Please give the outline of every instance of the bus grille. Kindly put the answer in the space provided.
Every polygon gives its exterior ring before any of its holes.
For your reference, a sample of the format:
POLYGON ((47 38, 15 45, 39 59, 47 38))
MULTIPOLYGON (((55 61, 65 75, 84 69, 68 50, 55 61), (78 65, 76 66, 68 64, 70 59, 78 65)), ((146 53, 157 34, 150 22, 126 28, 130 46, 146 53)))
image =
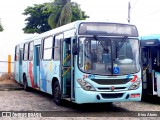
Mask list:
MULTIPOLYGON (((111 90, 111 87, 100 87, 96 89, 101 90, 105 90, 103 91, 107 90, 111 90)), ((114 90, 125 90, 127 88, 125 87, 115 87, 114 90)))
POLYGON ((128 83, 131 79, 132 81, 132 78, 127 78, 129 79, 90 79, 93 81, 99 84, 106 85, 111 85, 124 84, 128 83))
POLYGON ((123 96, 123 93, 119 93, 111 94, 103 94, 105 93, 101 94, 101 96, 105 99, 120 98, 123 96))

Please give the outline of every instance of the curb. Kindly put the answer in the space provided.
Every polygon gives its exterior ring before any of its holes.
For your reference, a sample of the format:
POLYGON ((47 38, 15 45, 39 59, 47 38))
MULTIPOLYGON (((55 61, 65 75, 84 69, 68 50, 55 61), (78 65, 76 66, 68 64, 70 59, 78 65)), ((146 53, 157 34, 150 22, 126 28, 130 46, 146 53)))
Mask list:
POLYGON ((6 88, 4 89, 0 89, 0 91, 14 91, 23 90, 23 88, 8 88, 10 89, 6 88))
POLYGON ((0 86, 0 91, 10 91, 19 90, 23 90, 23 87, 18 85, 8 84, 3 84, 1 85, 0 86))

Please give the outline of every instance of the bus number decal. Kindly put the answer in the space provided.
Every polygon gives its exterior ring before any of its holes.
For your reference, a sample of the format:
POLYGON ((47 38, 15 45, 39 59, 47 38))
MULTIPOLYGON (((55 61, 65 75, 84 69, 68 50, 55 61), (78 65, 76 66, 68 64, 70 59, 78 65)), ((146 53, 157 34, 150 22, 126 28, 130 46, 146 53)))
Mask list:
POLYGON ((87 78, 91 79, 95 79, 95 75, 91 75, 93 74, 87 76, 89 77, 87 78))
POLYGON ((87 75, 83 75, 83 80, 89 76, 87 75))
POLYGON ((95 75, 89 74, 91 75, 83 75, 83 80, 86 78, 91 79, 95 79, 95 75))
POLYGON ((132 75, 130 73, 128 76, 127 74, 126 80, 128 80, 132 75))

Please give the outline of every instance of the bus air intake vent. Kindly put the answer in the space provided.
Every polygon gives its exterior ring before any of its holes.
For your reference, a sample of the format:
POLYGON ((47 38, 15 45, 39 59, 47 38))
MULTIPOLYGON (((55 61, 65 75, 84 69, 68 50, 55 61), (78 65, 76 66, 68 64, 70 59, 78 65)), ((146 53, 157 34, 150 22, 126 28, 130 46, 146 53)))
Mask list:
POLYGON ((124 84, 128 83, 131 79, 132 81, 132 78, 127 78, 129 79, 90 79, 93 81, 99 84, 104 85, 111 85, 124 84))
POLYGON ((110 99, 117 98, 121 98, 123 95, 123 93, 115 93, 113 94, 101 94, 101 96, 105 99, 110 99))
MULTIPOLYGON (((98 87, 100 88, 96 88, 99 90, 111 90, 111 87, 98 87)), ((114 90, 122 90, 126 89, 126 87, 115 87, 114 90)))

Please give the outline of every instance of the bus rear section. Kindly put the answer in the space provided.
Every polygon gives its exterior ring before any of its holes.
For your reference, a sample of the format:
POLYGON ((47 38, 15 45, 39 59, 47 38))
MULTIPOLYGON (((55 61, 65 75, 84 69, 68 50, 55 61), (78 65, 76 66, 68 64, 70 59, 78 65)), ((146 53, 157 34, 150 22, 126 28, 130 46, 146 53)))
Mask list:
POLYGON ((160 97, 160 35, 156 34, 158 35, 154 34, 156 35, 151 35, 141 36, 140 41, 141 39, 141 64, 143 72, 142 74, 143 86, 143 94, 155 95, 156 96, 160 97))

